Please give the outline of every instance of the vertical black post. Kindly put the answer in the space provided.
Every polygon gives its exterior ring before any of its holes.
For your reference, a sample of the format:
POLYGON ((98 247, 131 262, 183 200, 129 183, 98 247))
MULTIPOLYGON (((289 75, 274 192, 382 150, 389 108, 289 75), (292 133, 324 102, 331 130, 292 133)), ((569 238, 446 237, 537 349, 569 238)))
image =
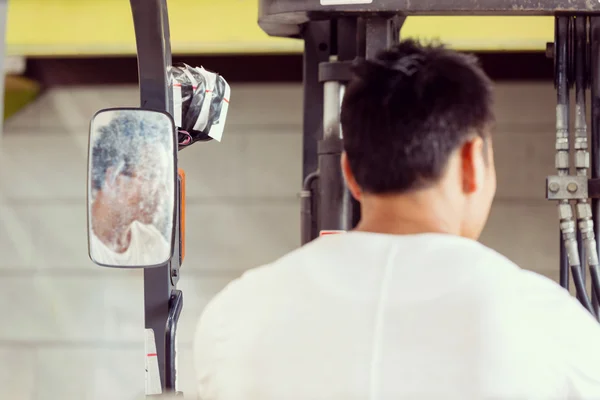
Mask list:
MULTIPOLYGON (((557 104, 561 109, 568 108, 569 101, 568 70, 568 66, 567 61, 569 53, 568 48, 568 31, 569 17, 556 17, 555 20, 555 86, 557 90, 557 104)), ((559 228, 560 242, 560 285, 568 290, 569 284, 569 261, 564 238, 561 230, 559 228)), ((562 112, 557 117, 557 125, 563 126, 564 125, 568 126, 568 113, 562 112), (566 119, 559 124, 558 118, 566 119)))
POLYGON ((569 279, 570 277, 569 272, 568 255, 566 251, 563 236, 559 229, 559 236, 560 254, 559 258, 560 262, 560 285, 564 288, 569 290, 569 279))
POLYGON ((331 22, 332 26, 331 42, 336 44, 331 53, 332 59, 328 62, 321 65, 322 76, 320 80, 324 87, 323 120, 323 140, 318 144, 319 166, 319 230, 339 230, 346 231, 352 229, 359 212, 359 205, 352 197, 345 184, 340 164, 343 147, 340 119, 341 106, 349 74, 348 70, 350 62, 356 58, 359 51, 358 21, 356 17, 342 17, 331 22))
MULTIPOLYGON (((337 49, 338 61, 344 62, 348 62, 360 57, 364 57, 366 49, 366 24, 364 18, 349 17, 338 19, 337 24, 338 24, 337 49)), ((360 203, 354 199, 348 190, 344 189, 343 205, 342 212, 345 213, 345 220, 348 228, 353 229, 360 222, 361 214, 360 203)), ((345 91, 342 91, 342 101, 345 91)))
MULTIPOLYGON (((323 131, 323 87, 319 80, 319 63, 328 61, 331 47, 330 38, 331 30, 330 21, 311 21, 305 25, 302 35, 304 40, 303 79, 304 110, 303 115, 303 163, 302 178, 303 182, 318 170, 318 160, 317 149, 319 140, 321 140, 323 131)), ((310 239, 314 239, 318 234, 318 216, 319 210, 315 206, 318 202, 318 190, 309 190, 313 197, 303 199, 303 203, 307 204, 302 208, 306 215, 302 215, 303 221, 302 244, 310 239), (304 221, 307 216, 311 221, 304 221)), ((309 189, 314 189, 316 179, 308 179, 309 189)))
MULTIPOLYGON (((576 16, 572 27, 573 33, 572 37, 574 52, 572 60, 574 61, 575 88, 576 92, 575 97, 575 126, 573 138, 575 152, 575 164, 577 175, 586 176, 588 173, 587 168, 582 168, 583 164, 580 159, 582 148, 582 143, 587 143, 586 96, 588 85, 588 80, 586 74, 588 69, 586 65, 587 61, 588 35, 588 30, 587 17, 582 15, 576 16)), ((582 279, 585 286, 587 271, 587 260, 584 240, 584 236, 581 229, 577 225, 577 236, 578 250, 580 259, 582 279)), ((584 203, 577 202, 581 205, 584 203)))
POLYGON ((388 47, 388 33, 389 19, 382 16, 376 16, 372 17, 367 17, 366 22, 366 59, 374 59, 378 53, 388 47))
MULTIPOLYGON (((591 111, 591 146, 590 150, 591 162, 591 178, 596 179, 600 178, 600 17, 592 16, 590 19, 590 59, 591 111)), ((599 199, 592 199, 592 216, 598 249, 600 252, 600 203, 599 199)), ((596 299, 595 310, 597 306, 598 299, 596 299)))
POLYGON ((170 35, 166 0, 130 0, 134 22, 137 51, 140 93, 141 108, 153 109, 173 113, 173 103, 169 75, 169 69, 171 65, 170 35))
MULTIPOLYGON (((141 108, 163 111, 173 114, 173 104, 169 73, 171 62, 170 35, 166 0, 130 0, 135 29, 138 63, 141 108)), ((144 278, 145 328, 153 331, 156 343, 156 354, 158 361, 161 389, 166 390, 174 390, 172 381, 175 375, 174 352, 169 355, 169 365, 167 365, 167 338, 170 334, 167 326, 170 316, 170 306, 172 294, 178 278, 179 260, 179 246, 175 245, 173 257, 169 263, 157 268, 144 269, 144 278), (167 382, 166 369, 169 369, 170 382, 167 382)), ((176 238, 175 243, 179 244, 179 205, 175 226, 176 238)), ((175 204, 180 205, 180 198, 178 193, 175 204)), ((177 164, 175 159, 175 169, 177 164)))
POLYGON ((334 23, 337 23, 337 35, 336 39, 337 43, 337 57, 338 61, 351 61, 355 59, 359 51, 359 45, 360 45, 358 29, 359 29, 357 17, 338 18, 334 23))
POLYGON ((399 41, 401 28, 406 18, 398 15, 379 15, 366 18, 366 59, 373 59, 381 51, 394 45, 399 41))
POLYGON ((319 64, 328 60, 330 49, 330 21, 312 21, 307 24, 303 32, 303 38, 305 42, 303 62, 303 93, 304 97, 303 128, 303 180, 318 169, 317 144, 322 136, 323 106, 323 88, 319 81, 319 64))
POLYGON ((367 34, 366 30, 367 26, 367 20, 363 17, 359 17, 357 20, 357 57, 362 59, 366 58, 366 38, 367 34))

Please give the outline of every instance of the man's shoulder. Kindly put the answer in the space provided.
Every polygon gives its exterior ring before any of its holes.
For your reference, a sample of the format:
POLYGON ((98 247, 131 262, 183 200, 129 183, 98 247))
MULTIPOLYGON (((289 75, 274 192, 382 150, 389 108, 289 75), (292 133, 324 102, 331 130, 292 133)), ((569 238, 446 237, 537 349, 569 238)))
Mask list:
POLYGON ((446 260, 460 266, 469 265, 479 269, 483 272, 517 273, 521 270, 520 266, 504 255, 482 243, 474 240, 452 235, 428 235, 422 246, 429 249, 429 253, 435 258, 442 260, 446 260))
MULTIPOLYGON (((273 288, 273 280, 270 276, 273 269, 273 264, 267 264, 246 271, 240 276, 232 280, 210 300, 203 310, 198 324, 205 329, 214 329, 224 323, 231 323, 231 321, 243 319, 245 315, 254 314, 261 311, 262 307, 257 303, 266 290, 265 288, 270 282, 273 288)), ((199 329, 197 333, 203 331, 199 329)))
POLYGON ((265 297, 257 295, 283 291, 285 284, 293 279, 293 272, 298 266, 303 264, 302 260, 305 256, 310 246, 306 246, 288 253, 270 263, 250 268, 238 277, 229 282, 218 294, 214 296, 207 307, 207 309, 218 309, 222 311, 226 309, 238 310, 242 312, 241 308, 247 307, 251 308, 255 306, 252 302, 259 301, 265 297))
POLYGON ((512 289, 519 295, 527 296, 537 292, 539 294, 540 292, 549 293, 554 296, 564 297, 565 290, 554 281, 549 278, 534 271, 523 268, 504 255, 482 244, 477 243, 477 246, 472 247, 472 254, 477 261, 478 267, 484 268, 488 271, 495 271, 506 276, 506 285, 512 289))
POLYGON ((142 237, 144 241, 152 243, 155 245, 163 245, 168 244, 167 240, 156 226, 152 224, 144 224, 138 221, 134 221, 131 226, 132 228, 141 239, 142 237))
POLYGON ((551 316, 550 318, 554 319, 554 314, 558 308, 571 309, 576 309, 577 312, 584 311, 587 313, 580 304, 578 300, 556 282, 547 277, 530 270, 520 270, 519 279, 515 284, 514 288, 524 300, 524 304, 529 305, 536 312, 548 312, 551 316))
POLYGON ((153 235, 160 234, 160 232, 156 226, 152 224, 146 224, 136 220, 131 223, 131 228, 135 229, 141 233, 148 235, 153 235))
MULTIPOLYGON (((483 285, 489 284, 498 289, 507 291, 514 299, 519 298, 534 305, 538 303, 536 299, 553 298, 559 301, 571 302, 572 300, 569 294, 553 280, 534 271, 526 269, 516 263, 504 255, 482 243, 458 237, 448 237, 436 243, 434 254, 436 258, 451 260, 460 266, 467 265, 471 266, 476 276, 480 278, 479 282, 483 285)), ((545 307, 541 302, 540 306, 545 307)))
POLYGON ((283 283, 281 278, 285 271, 291 266, 290 259, 291 254, 272 262, 251 268, 245 271, 238 277, 230 282, 215 298, 224 299, 239 296, 246 293, 257 293, 257 290, 265 290, 268 286, 279 285, 283 283))

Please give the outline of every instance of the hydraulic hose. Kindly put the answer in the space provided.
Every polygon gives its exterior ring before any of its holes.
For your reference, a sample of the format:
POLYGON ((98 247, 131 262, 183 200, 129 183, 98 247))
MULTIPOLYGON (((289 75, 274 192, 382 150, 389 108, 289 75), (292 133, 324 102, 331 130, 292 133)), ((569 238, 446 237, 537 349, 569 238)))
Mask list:
MULTIPOLYGON (((570 171, 569 114, 570 99, 569 86, 569 25, 573 18, 560 16, 557 20, 556 50, 556 78, 557 98, 556 121, 556 153, 555 164, 558 176, 563 177, 568 176, 570 171)), ((586 290, 582 272, 575 219, 573 213, 573 209, 568 199, 560 199, 558 205, 560 227, 566 252, 573 277, 577 297, 583 306, 596 316, 586 290)), ((586 246, 596 245, 593 236, 593 228, 591 240, 588 233, 591 220, 583 222, 587 211, 585 204, 589 205, 586 200, 579 203, 577 209, 581 216, 579 225, 586 246)), ((579 133, 585 128, 585 111, 582 119, 579 115, 576 120, 580 130, 576 130, 576 147, 587 146, 587 138, 584 144, 579 133)), ((578 108, 582 101, 585 108, 585 84, 583 90, 584 96, 578 96, 578 108)), ((576 165, 585 158, 581 153, 576 158, 576 165)), ((588 257, 596 256, 596 266, 597 264, 597 252, 588 252, 588 257)), ((583 173, 584 164, 579 164, 578 173, 583 173)), ((576 79, 581 91, 581 79, 576 79)))
MULTIPOLYGON (((590 166, 590 157, 588 141, 588 130, 586 118, 586 91, 588 84, 585 76, 586 70, 587 38, 587 17, 579 16, 575 18, 575 44, 576 48, 575 57, 576 102, 575 107, 575 166, 577 175, 587 177, 590 166)), ((599 262, 593 222, 591 205, 588 199, 577 199, 576 209, 579 232, 583 245, 579 250, 580 254, 582 284, 585 291, 585 270, 586 260, 590 270, 592 291, 593 298, 597 300, 599 292, 598 279, 598 272, 599 262)), ((597 307, 590 305, 594 315, 598 318, 597 307)))
POLYGON ((561 286, 567 290, 569 290, 569 284, 570 280, 568 256, 565 248, 564 241, 562 234, 562 232, 559 227, 559 240, 560 252, 559 256, 560 260, 560 275, 559 282, 561 286))
MULTIPOLYGON (((592 315, 597 316, 593 308, 590 300, 587 294, 586 288, 582 276, 581 267, 576 265, 571 265, 571 270, 574 284, 576 289, 577 297, 580 302, 592 315)), ((592 280, 594 280, 594 275, 592 275, 592 280)), ((596 275, 596 281, 598 278, 597 273, 596 275)))

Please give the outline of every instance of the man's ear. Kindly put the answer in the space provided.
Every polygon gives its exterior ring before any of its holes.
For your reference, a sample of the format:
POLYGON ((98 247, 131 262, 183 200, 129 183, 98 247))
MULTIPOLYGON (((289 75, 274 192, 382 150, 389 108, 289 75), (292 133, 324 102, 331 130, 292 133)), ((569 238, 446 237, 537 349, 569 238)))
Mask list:
POLYGON ((361 191, 359 186, 356 181, 351 169, 347 156, 347 155, 344 151, 341 156, 341 167, 346 184, 350 192, 354 198, 359 202, 361 198, 361 191))
POLYGON ((104 183, 103 187, 110 187, 114 186, 117 177, 113 176, 115 175, 115 166, 111 166, 106 169, 104 177, 104 183))
POLYGON ((460 152, 462 171, 462 180, 463 192, 466 194, 471 194, 478 190, 482 185, 485 178, 485 170, 486 166, 484 153, 486 150, 484 140, 478 136, 465 143, 462 147, 460 152))

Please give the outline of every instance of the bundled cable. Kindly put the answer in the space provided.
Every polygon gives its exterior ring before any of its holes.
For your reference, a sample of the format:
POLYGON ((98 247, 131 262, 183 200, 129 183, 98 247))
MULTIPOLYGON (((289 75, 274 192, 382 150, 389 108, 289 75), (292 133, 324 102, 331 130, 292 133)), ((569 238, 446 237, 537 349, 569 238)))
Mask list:
POLYGON ((223 133, 228 110, 230 94, 230 87, 224 78, 216 73, 208 71, 202 67, 193 68, 186 64, 178 64, 171 67, 171 73, 173 81, 174 118, 179 131, 179 150, 199 141, 221 140, 223 133))

